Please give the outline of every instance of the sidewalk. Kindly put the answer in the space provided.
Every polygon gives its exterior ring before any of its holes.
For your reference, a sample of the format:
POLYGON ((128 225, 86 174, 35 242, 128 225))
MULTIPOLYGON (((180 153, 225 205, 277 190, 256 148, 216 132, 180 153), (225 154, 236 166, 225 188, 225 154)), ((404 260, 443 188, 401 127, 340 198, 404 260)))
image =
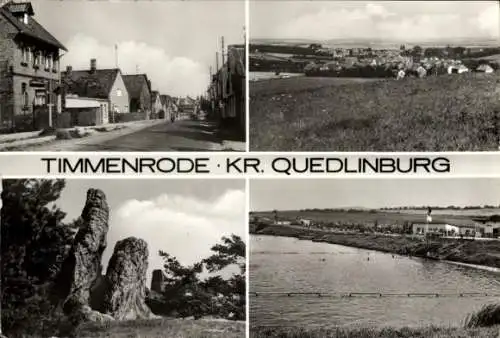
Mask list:
POLYGON ((64 129, 59 129, 58 131, 78 132, 80 134, 89 133, 81 138, 63 139, 57 139, 56 135, 44 136, 38 136, 42 131, 4 135, 0 135, 0 151, 41 151, 45 150, 54 151, 69 151, 76 146, 90 142, 103 142, 141 130, 159 124, 164 123, 167 121, 155 119, 156 120, 146 120, 86 127, 76 127, 64 129), (49 149, 36 149, 38 148, 51 148, 49 149))

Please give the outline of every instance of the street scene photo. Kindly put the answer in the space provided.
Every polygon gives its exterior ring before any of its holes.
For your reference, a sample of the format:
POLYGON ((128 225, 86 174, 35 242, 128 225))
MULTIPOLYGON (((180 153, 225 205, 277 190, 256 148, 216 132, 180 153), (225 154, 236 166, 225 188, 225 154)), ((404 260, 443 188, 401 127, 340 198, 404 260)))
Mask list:
POLYGON ((368 179, 327 179, 251 180, 249 189, 250 197, 249 311, 250 337, 273 337, 427 338, 497 338, 500 330, 500 178, 398 179, 368 179))
POLYGON ((244 180, 68 179, 8 179, 2 181, 1 238, 1 336, 9 338, 33 337, 37 338, 106 337, 110 338, 149 337, 218 337, 241 338, 245 336, 246 320, 246 197, 244 180))
POLYGON ((93 1, 0 0, 0 151, 246 151, 245 74, 245 9, 243 1, 97 1, 93 1))
POLYGON ((249 146, 251 151, 499 151, 500 144, 500 2, 494 1, 282 1, 250 1, 249 68, 249 146))

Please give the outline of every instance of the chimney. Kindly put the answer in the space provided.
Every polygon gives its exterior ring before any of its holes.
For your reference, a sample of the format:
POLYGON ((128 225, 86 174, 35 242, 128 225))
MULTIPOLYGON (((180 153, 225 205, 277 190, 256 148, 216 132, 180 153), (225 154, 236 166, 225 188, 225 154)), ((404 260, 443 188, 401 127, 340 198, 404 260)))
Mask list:
POLYGON ((71 75, 72 70, 72 66, 70 65, 69 64, 66 68, 66 72, 68 76, 71 75))
POLYGON ((96 59, 91 59, 90 62, 90 70, 93 74, 96 70, 96 59))

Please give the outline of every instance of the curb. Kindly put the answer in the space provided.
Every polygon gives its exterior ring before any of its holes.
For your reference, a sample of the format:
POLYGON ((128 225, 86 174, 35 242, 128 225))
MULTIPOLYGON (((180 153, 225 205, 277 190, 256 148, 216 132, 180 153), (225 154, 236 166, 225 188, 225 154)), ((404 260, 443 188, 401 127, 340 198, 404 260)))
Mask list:
MULTIPOLYGON (((65 142, 72 141, 87 140, 98 135, 103 135, 108 132, 113 133, 114 129, 106 132, 100 132, 96 131, 87 137, 77 138, 69 140, 57 140, 55 135, 34 138, 30 139, 25 137, 16 141, 5 143, 0 143, 0 151, 4 150, 8 152, 10 148, 21 148, 31 146, 43 145, 50 142, 57 141, 65 142)), ((117 124, 110 124, 98 126, 78 127, 59 129, 60 130, 95 130, 95 128, 108 128, 125 127, 129 126, 126 132, 121 129, 117 129, 123 132, 119 135, 115 135, 118 137, 132 133, 151 126, 165 122, 165 120, 144 120, 147 121, 153 121, 155 122, 142 123, 138 124, 133 122, 128 122, 117 124)), ((16 151, 24 151, 21 149, 13 149, 16 151)), ((113 139, 112 135, 107 135, 110 136, 109 140, 113 139)), ((36 134, 40 133, 39 130, 36 134)))

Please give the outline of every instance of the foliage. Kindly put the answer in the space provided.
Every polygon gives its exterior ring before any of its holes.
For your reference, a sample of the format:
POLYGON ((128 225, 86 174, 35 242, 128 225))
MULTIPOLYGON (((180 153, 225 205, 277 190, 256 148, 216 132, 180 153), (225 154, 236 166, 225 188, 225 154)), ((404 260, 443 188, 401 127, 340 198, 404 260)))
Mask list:
POLYGON ((499 327, 487 329, 470 329, 447 327, 442 327, 428 326, 430 327, 410 328, 368 328, 346 327, 341 327, 329 329, 312 329, 297 327, 256 327, 250 329, 250 338, 278 337, 283 338, 380 338, 489 338, 498 336, 499 327))
POLYGON ((472 314, 466 318, 466 322, 465 326, 468 328, 484 327, 488 327, 496 325, 500 325, 500 304, 487 304, 482 309, 477 312, 472 314))
POLYGON ((197 318, 208 315, 238 320, 245 320, 246 292, 246 283, 245 276, 246 264, 245 260, 246 254, 246 245, 239 236, 233 235, 229 237, 222 237, 221 243, 215 245, 211 248, 213 254, 199 262, 189 266, 184 266, 174 257, 161 250, 159 254, 164 260, 164 276, 163 293, 159 300, 152 297, 148 300, 155 312, 159 314, 186 317, 193 316, 197 318), (238 266, 239 272, 226 279, 214 274, 232 265, 238 266), (202 280, 199 275, 206 270, 210 276, 202 280))
POLYGON ((18 180, 3 180, 1 220, 2 242, 1 248, 2 256, 2 315, 3 331, 13 336, 22 328, 24 333, 34 330, 51 329, 49 322, 53 321, 48 286, 54 280, 67 253, 68 249, 67 244, 72 240, 72 227, 64 225, 62 221, 65 215, 54 203, 60 196, 65 186, 65 180, 49 180, 22 179, 18 180))

